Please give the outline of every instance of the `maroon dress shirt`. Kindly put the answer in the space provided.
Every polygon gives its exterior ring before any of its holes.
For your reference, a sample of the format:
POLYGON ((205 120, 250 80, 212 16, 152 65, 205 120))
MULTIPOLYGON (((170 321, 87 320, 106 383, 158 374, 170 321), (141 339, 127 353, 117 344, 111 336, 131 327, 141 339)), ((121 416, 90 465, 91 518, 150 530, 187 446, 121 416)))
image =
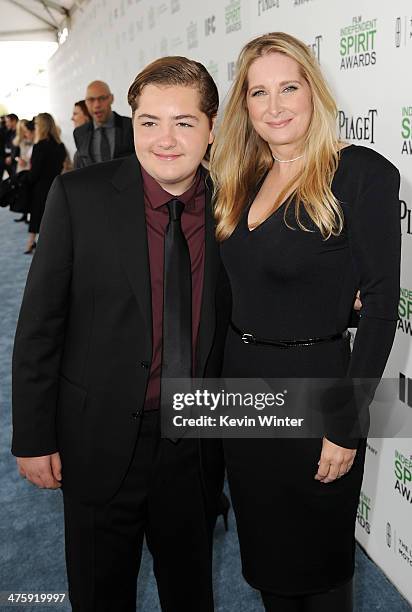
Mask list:
POLYGON ((167 202, 176 197, 185 204, 181 219, 183 232, 188 243, 191 262, 192 284, 192 354, 194 363, 198 331, 199 327, 202 291, 203 287, 205 239, 205 185, 203 169, 199 170, 191 187, 183 195, 175 196, 165 191, 142 167, 142 171, 150 269, 152 312, 152 341, 153 345, 151 366, 146 394, 144 410, 159 409, 162 356, 163 296, 164 240, 165 233, 169 220, 167 202))

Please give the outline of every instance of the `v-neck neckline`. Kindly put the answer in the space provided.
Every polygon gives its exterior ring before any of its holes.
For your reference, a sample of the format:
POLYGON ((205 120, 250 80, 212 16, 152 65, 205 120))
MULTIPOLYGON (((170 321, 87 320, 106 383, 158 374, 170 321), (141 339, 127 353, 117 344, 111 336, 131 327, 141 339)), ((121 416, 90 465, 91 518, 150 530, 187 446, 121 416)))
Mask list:
MULTIPOLYGON (((261 227, 263 226, 270 220, 284 207, 290 198, 291 194, 285 198, 285 200, 265 219, 258 225, 254 229, 250 229, 249 226, 248 220, 250 209, 266 178, 270 170, 267 170, 259 183, 250 200, 245 210, 245 214, 243 216, 244 223, 247 234, 252 234, 261 227)), ((342 152, 355 146, 355 145, 351 143, 346 146, 341 148, 339 152, 342 154, 342 152)))

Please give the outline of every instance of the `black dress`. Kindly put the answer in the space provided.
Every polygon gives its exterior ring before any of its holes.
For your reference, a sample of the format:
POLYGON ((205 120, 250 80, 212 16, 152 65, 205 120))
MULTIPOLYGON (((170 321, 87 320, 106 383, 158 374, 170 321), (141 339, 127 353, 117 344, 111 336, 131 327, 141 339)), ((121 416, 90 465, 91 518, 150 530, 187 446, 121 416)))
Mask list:
MULTIPOLYGON (((393 342, 396 326, 399 289, 400 245, 399 172, 388 160, 368 148, 352 145, 343 150, 332 188, 343 209, 345 221, 344 231, 338 236, 323 240, 321 234, 303 213, 302 220, 312 233, 297 228, 292 205, 288 210, 287 221, 294 229, 289 229, 284 220, 284 204, 252 232, 247 227, 247 216, 251 201, 234 233, 221 246, 221 255, 230 280, 233 298, 232 320, 237 327, 258 337, 278 339, 301 339, 327 336, 341 332, 349 326, 356 290, 360 288, 363 307, 352 355, 348 339, 288 349, 242 343, 239 335, 230 329, 226 344, 223 373, 227 377, 381 377, 393 342)), ((327 485, 314 479, 322 445, 322 439, 278 439, 226 439, 224 443, 229 482, 238 528, 244 577, 254 588, 284 595, 301 595, 324 591, 345 583, 354 575, 354 532, 357 506, 362 481, 366 441, 362 439, 352 468, 346 475, 327 485)), ((345 440, 330 439, 344 447, 345 440)))
POLYGON ((46 199, 53 180, 61 173, 67 153, 63 143, 57 143, 53 138, 41 140, 34 145, 31 160, 31 168, 28 174, 28 182, 30 186, 30 215, 29 232, 38 233, 45 208, 46 199))

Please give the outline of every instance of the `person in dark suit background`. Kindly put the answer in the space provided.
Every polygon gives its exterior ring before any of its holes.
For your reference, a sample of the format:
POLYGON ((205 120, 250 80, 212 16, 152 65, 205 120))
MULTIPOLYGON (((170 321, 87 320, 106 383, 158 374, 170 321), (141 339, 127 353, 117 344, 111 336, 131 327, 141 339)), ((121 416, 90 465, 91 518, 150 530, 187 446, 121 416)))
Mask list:
POLYGON ((213 79, 201 64, 178 56, 155 60, 135 78, 128 95, 133 114, 136 154, 58 176, 49 194, 39 242, 28 277, 17 328, 13 357, 13 453, 17 458, 20 474, 41 488, 62 488, 65 514, 66 554, 70 598, 74 612, 131 612, 136 606, 136 585, 144 534, 153 558, 162 610, 169 612, 213 612, 212 537, 223 485, 223 454, 220 440, 182 439, 178 442, 160 437, 159 411, 163 376, 180 373, 172 368, 182 362, 182 375, 219 377, 230 308, 230 294, 215 240, 211 201, 212 189, 201 162, 213 138, 213 126, 218 107, 218 93, 213 79), (180 255, 177 270, 169 256, 178 245, 180 255), (182 344, 172 356, 171 336, 182 344), (178 276, 181 289, 176 289, 171 271, 178 276), (182 325, 176 338, 175 328, 182 325))
POLYGON ((5 166, 5 130, 1 129, 0 130, 0 180, 2 180, 4 172, 5 166))
POLYGON ((133 133, 132 123, 129 117, 122 116, 113 111, 112 106, 114 99, 109 87, 105 82, 96 80, 89 84, 87 88, 85 102, 93 120, 75 128, 73 133, 77 151, 74 158, 75 162, 75 168, 85 167, 97 163, 129 155, 134 152, 133 133))
POLYGON ((17 124, 19 119, 17 115, 13 113, 6 115, 5 125, 6 124, 5 140, 4 144, 5 150, 5 154, 4 159, 5 169, 9 175, 11 177, 15 175, 17 166, 16 155, 16 149, 13 143, 16 133, 17 124))
POLYGON ((35 141, 31 157, 31 167, 27 177, 30 188, 30 220, 28 229, 29 235, 25 254, 32 254, 36 246, 36 236, 39 232, 48 193, 55 177, 61 173, 67 154, 66 148, 60 139, 59 132, 52 116, 48 113, 41 113, 35 117, 35 141))

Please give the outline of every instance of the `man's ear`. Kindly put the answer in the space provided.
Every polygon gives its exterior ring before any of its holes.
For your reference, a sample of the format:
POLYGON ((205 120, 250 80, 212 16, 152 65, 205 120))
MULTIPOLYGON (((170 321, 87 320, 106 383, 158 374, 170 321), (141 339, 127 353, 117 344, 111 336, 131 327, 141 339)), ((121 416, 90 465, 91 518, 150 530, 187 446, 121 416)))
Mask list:
POLYGON ((211 124, 209 137, 209 141, 208 142, 210 146, 214 141, 215 137, 215 130, 216 120, 216 116, 215 116, 211 118, 211 124))
POLYGON ((111 94, 111 104, 113 104, 114 100, 114 96, 115 95, 111 94))

